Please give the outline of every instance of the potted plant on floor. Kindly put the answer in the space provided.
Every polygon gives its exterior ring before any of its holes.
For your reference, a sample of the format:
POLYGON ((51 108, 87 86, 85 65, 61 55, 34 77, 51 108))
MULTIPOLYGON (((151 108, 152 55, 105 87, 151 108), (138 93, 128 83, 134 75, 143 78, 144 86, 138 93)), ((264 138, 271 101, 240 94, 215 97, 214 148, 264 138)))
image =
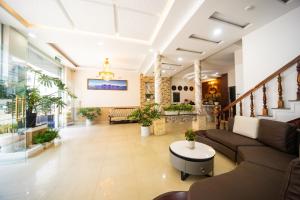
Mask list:
POLYGON ((28 66, 28 70, 34 73, 34 80, 38 79, 37 80, 38 84, 37 85, 35 80, 32 88, 25 88, 26 104, 26 127, 36 127, 36 118, 38 112, 45 114, 50 112, 54 107, 61 109, 66 105, 63 100, 62 95, 65 94, 72 98, 76 98, 76 96, 70 92, 69 88, 58 78, 49 76, 45 74, 38 70, 33 69, 28 66), (41 85, 50 88, 56 88, 56 91, 50 94, 45 95, 41 95, 39 88, 37 88, 41 85))
POLYGON ((178 115, 179 111, 179 105, 173 104, 169 105, 169 106, 164 108, 164 114, 167 115, 178 115))
POLYGON ((92 107, 88 107, 84 108, 80 108, 79 110, 79 113, 81 116, 86 118, 86 126, 88 126, 92 125, 94 120, 101 114, 101 110, 100 108, 92 107))
POLYGON ((148 104, 143 108, 139 108, 131 113, 130 117, 129 115, 128 118, 130 120, 134 120, 138 122, 141 126, 141 136, 145 137, 150 135, 150 127, 155 119, 159 119, 160 117, 160 113, 158 109, 158 105, 156 104, 148 104))
POLYGON ((195 148, 195 139, 196 135, 194 131, 192 129, 188 129, 185 133, 185 137, 187 141, 188 145, 188 148, 193 149, 195 148))

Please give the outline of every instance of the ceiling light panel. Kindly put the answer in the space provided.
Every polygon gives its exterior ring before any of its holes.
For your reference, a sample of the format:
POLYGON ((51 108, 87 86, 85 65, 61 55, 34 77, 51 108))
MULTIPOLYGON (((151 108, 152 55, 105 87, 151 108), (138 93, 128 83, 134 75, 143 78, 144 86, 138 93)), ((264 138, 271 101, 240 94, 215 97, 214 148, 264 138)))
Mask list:
POLYGON ((202 37, 195 34, 193 34, 188 37, 191 39, 193 39, 197 40, 211 43, 216 44, 218 44, 222 42, 221 40, 213 40, 202 37))
POLYGON ((16 0, 5 0, 5 2, 24 18, 30 22, 30 23, 61 28, 67 28, 71 29, 72 25, 69 21, 64 12, 57 1, 49 0, 22 0, 24 1, 16 0))
POLYGON ((188 49, 180 48, 175 49, 178 51, 188 52, 189 53, 201 54, 205 53, 203 51, 199 51, 188 49))
POLYGON ((224 15, 218 12, 214 12, 209 18, 209 19, 217 21, 223 23, 227 24, 240 28, 245 28, 249 25, 251 24, 248 22, 244 22, 238 19, 238 17, 233 17, 224 15))
POLYGON ((163 65, 167 65, 179 67, 183 65, 172 63, 163 62, 161 64, 163 65))
POLYGON ((83 31, 106 34, 114 34, 115 32, 114 9, 112 4, 105 4, 95 1, 68 0, 61 0, 62 4, 66 10, 69 14, 74 23, 76 28, 83 31))

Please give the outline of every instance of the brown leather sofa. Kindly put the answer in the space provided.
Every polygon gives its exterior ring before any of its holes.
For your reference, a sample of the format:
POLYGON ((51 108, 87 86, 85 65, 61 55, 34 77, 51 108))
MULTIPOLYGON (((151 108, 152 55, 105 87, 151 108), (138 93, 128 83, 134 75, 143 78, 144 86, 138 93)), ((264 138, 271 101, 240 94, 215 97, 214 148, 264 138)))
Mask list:
POLYGON ((258 126, 258 135, 257 139, 252 139, 232 132, 233 122, 232 120, 228 131, 222 130, 217 130, 197 131, 198 136, 197 139, 198 141, 209 145, 239 164, 233 171, 217 176, 201 180, 191 185, 189 191, 183 192, 170 192, 156 197, 155 200, 300 200, 300 160, 298 157, 299 136, 294 126, 286 123, 261 119, 258 126))

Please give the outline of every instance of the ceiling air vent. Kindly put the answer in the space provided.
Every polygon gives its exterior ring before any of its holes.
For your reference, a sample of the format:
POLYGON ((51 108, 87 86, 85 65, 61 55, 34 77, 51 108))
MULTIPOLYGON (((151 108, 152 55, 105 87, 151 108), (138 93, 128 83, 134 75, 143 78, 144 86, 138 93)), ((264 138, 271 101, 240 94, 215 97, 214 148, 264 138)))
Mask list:
POLYGON ((192 50, 182 48, 178 48, 175 50, 180 51, 187 52, 191 53, 202 54, 205 52, 192 50))
POLYGON ((209 19, 224 23, 240 28, 245 28, 251 24, 248 22, 242 22, 241 20, 235 19, 234 19, 231 17, 226 16, 218 12, 214 12, 209 18, 209 19))
POLYGON ((211 43, 218 44, 222 42, 221 40, 215 41, 217 40, 212 40, 201 37, 196 35, 197 34, 193 34, 189 36, 190 39, 194 39, 203 41, 211 43))

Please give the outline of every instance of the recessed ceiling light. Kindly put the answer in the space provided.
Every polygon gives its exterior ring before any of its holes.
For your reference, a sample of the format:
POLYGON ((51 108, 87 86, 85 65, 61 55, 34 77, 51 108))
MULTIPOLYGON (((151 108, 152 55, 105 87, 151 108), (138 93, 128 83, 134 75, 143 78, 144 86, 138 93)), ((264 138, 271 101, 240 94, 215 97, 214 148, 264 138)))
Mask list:
POLYGON ((28 36, 32 38, 36 38, 36 35, 33 33, 28 33, 28 36))
POLYGON ((213 33, 214 36, 218 36, 222 34, 222 29, 218 28, 214 30, 213 33))
POLYGON ((150 50, 149 48, 149 52, 153 52, 153 51, 152 47, 150 50))
POLYGON ((103 42, 98 42, 97 44, 98 46, 102 46, 103 44, 103 42))
POLYGON ((217 72, 214 74, 218 75, 220 73, 217 72))
POLYGON ((177 60, 178 61, 182 61, 184 59, 182 57, 178 57, 177 60))
POLYGON ((249 11, 254 10, 255 6, 251 5, 249 5, 244 8, 245 11, 249 11))
POLYGON ((167 71, 163 70, 162 69, 162 73, 165 73, 167 71))

